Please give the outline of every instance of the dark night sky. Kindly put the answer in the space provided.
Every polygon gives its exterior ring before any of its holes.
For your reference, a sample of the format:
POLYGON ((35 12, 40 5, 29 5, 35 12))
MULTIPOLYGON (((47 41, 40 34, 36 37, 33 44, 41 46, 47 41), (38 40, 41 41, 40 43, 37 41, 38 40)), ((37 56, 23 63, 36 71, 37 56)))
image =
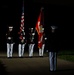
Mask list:
MULTIPOLYGON (((70 48, 74 46, 72 44, 74 41, 73 37, 74 31, 73 27, 74 23, 74 11, 73 13, 74 5, 73 7, 74 2, 73 2, 70 0, 70 2, 65 0, 61 0, 58 2, 57 0, 55 3, 55 0, 50 1, 48 0, 25 0, 24 11, 25 9, 24 13, 25 11, 25 25, 27 31, 28 31, 27 29, 30 27, 35 27, 35 25, 37 20, 38 14, 39 16, 40 9, 43 5, 44 9, 44 16, 45 20, 44 21, 46 30, 51 24, 59 25, 58 26, 60 27, 60 31, 59 34, 61 35, 60 42, 63 44, 60 46, 65 47, 66 45, 66 49, 68 47, 70 48)), ((9 25, 13 25, 14 27, 15 38, 17 38, 17 33, 19 29, 20 23, 21 12, 22 4, 22 0, 7 0, 0 2, 0 35, 1 33, 0 38, 0 42, 1 40, 0 45, 1 43, 0 49, 5 49, 6 43, 5 34, 7 30, 7 26, 9 25)))

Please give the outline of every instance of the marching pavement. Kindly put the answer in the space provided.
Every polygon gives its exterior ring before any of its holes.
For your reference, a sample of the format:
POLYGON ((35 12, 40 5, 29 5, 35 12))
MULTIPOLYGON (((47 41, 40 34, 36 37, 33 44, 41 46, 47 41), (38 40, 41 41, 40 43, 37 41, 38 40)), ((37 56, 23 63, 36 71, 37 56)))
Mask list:
POLYGON ((17 53, 16 52, 13 56, 13 58, 7 58, 5 53, 0 53, 0 60, 1 64, 0 65, 2 65, 1 67, 0 68, 0 72, 1 70, 0 75, 2 75, 2 72, 5 73, 3 72, 7 73, 4 75, 63 75, 63 74, 67 75, 65 74, 70 75, 74 75, 74 62, 71 62, 57 58, 57 71, 55 72, 50 72, 49 67, 49 63, 48 56, 46 55, 43 56, 45 57, 39 57, 37 53, 35 53, 33 58, 29 58, 28 55, 28 53, 25 53, 23 58, 19 58, 17 53), (4 69, 2 69, 2 66, 3 66, 4 69), (4 70, 6 71, 2 71, 3 70, 4 70))

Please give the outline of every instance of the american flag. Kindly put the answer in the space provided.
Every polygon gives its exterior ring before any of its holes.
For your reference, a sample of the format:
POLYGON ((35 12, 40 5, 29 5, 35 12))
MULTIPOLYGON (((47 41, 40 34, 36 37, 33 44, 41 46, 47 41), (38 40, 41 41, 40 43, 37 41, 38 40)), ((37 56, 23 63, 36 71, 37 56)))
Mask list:
POLYGON ((24 1, 23 3, 22 11, 21 20, 21 25, 24 26, 24 1))
POLYGON ((21 20, 20 31, 17 33, 20 34, 20 39, 22 39, 23 35, 22 37, 21 33, 24 32, 24 0, 23 2, 22 11, 21 20))
POLYGON ((43 30, 42 29, 44 25, 44 17, 43 13, 43 9, 42 7, 38 18, 37 23, 35 28, 38 34, 38 48, 42 48, 43 40, 43 30))

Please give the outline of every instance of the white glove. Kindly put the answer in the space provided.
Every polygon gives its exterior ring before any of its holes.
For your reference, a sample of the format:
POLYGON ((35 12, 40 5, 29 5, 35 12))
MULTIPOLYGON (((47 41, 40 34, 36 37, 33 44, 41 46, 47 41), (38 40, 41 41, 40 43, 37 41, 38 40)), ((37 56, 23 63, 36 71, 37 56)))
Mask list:
POLYGON ((32 35, 35 35, 35 33, 32 33, 32 35))
POLYGON ((8 37, 9 41, 11 38, 12 37, 8 37))
POLYGON ((46 40, 47 40, 46 36, 45 39, 46 40))

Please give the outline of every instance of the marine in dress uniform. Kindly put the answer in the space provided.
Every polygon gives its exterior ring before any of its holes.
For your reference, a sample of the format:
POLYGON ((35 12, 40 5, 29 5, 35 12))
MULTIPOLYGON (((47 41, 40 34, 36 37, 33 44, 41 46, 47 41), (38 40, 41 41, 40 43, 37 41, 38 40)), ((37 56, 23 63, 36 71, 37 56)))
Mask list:
POLYGON ((43 56, 45 47, 45 41, 48 39, 45 37, 44 28, 42 28, 43 33, 42 44, 42 48, 39 48, 39 56, 43 56))
POLYGON ((50 31, 48 36, 48 40, 49 44, 48 42, 49 55, 50 68, 50 71, 56 71, 57 66, 56 68, 57 64, 57 52, 59 47, 58 44, 58 26, 53 25, 50 27, 50 31))
POLYGON ((14 42, 13 41, 13 26, 9 26, 8 29, 9 29, 7 33, 6 33, 7 45, 7 57, 12 57, 13 50, 13 46, 14 42))
POLYGON ((23 26, 22 30, 20 26, 21 31, 17 34, 19 34, 19 42, 18 49, 18 53, 19 57, 23 57, 24 53, 24 49, 26 44, 26 41, 24 28, 23 26))
POLYGON ((29 33, 30 36, 29 41, 30 39, 29 46, 29 57, 32 57, 33 55, 33 51, 35 43, 34 44, 34 39, 35 33, 34 28, 30 28, 30 35, 29 33))

